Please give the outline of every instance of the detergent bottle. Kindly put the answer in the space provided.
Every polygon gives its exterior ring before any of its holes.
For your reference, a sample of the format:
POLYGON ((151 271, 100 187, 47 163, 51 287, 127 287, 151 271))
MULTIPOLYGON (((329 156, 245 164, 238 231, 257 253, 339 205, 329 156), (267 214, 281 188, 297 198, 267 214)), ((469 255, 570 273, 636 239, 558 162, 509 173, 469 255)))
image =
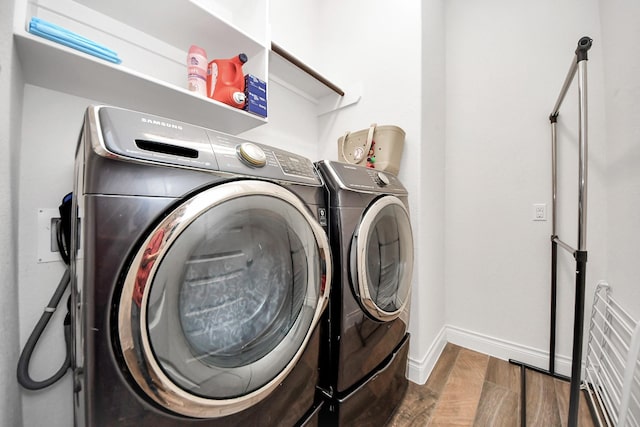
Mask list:
POLYGON ((229 59, 216 59, 209 62, 207 74, 207 96, 223 103, 239 108, 243 107, 246 99, 245 94, 245 83, 242 65, 247 61, 247 57, 243 52, 238 55, 229 59))

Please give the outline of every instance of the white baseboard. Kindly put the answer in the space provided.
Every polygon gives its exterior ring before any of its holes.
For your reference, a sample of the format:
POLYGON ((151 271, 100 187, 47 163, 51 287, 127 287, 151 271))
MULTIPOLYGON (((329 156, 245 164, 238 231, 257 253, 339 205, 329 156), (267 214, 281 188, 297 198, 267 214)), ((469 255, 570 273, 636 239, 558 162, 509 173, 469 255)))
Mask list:
MULTIPOLYGON (((471 331, 449 325, 446 326, 447 334, 447 341, 460 346, 492 356, 504 360, 513 359, 530 365, 539 367, 543 369, 548 369, 549 365, 549 353, 538 349, 471 331)), ((568 356, 556 355, 555 364, 555 371, 561 375, 571 376, 571 360, 568 356)))
MULTIPOLYGON (((549 353, 538 349, 449 325, 445 325, 435 339, 424 357, 418 360, 409 358, 407 375, 410 380, 418 384, 424 384, 428 378, 445 346, 448 342, 504 360, 512 359, 548 370, 549 362, 549 353)), ((569 357, 556 355, 555 370, 559 374, 571 376, 571 361, 569 357)))
POLYGON ((440 330, 424 357, 419 360, 409 358, 408 363, 408 370, 407 375, 408 379, 417 384, 424 384, 428 378, 443 350, 447 343, 446 334, 446 326, 440 330))

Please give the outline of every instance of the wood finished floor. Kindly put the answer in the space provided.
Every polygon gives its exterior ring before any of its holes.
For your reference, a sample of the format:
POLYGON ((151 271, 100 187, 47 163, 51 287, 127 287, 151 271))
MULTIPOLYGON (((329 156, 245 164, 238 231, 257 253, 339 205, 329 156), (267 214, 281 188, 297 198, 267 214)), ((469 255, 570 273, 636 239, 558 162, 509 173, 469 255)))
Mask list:
MULTIPOLYGON (((418 427, 429 426, 520 427, 520 368, 505 361, 448 343, 425 385, 418 385, 411 382, 401 405, 386 427, 418 427)), ((566 427, 567 421, 569 394, 569 383, 528 370, 526 374, 527 390, 526 415, 528 427, 566 427)), ((590 427, 594 425, 583 394, 580 401, 579 427, 590 427)))

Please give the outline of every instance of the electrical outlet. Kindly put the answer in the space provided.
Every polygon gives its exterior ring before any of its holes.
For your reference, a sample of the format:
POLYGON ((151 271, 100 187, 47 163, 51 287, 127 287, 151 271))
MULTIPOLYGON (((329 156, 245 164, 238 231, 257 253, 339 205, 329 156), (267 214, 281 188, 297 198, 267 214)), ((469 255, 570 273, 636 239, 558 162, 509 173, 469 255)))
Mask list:
POLYGON ((547 205, 545 204, 533 204, 532 219, 534 221, 545 221, 547 220, 547 216, 546 209, 547 205))

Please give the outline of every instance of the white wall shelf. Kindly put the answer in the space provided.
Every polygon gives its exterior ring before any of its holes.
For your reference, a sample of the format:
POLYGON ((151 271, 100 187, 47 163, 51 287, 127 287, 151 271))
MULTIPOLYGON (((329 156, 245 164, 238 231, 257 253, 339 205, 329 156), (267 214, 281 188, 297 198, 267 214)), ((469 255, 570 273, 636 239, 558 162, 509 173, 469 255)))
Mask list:
POLYGON ((116 65, 91 56, 40 38, 25 32, 14 36, 26 83, 110 104, 167 117, 234 134, 248 130, 265 123, 265 119, 212 100, 195 95, 187 90, 162 81, 127 68, 122 65, 116 65))
POLYGON ((292 55, 275 43, 272 43, 272 48, 269 52, 269 78, 274 81, 317 105, 317 115, 325 114, 356 103, 361 99, 361 84, 352 85, 345 89, 336 84, 292 55), (280 55, 274 48, 274 44, 279 51, 283 51, 285 56, 280 55), (285 55, 293 59, 286 58, 285 55))
POLYGON ((232 57, 244 51, 251 59, 251 54, 259 49, 268 49, 266 27, 267 18, 265 2, 256 2, 245 0, 165 0, 161 2, 146 0, 133 1, 129 0, 74 0, 90 9, 112 18, 159 39, 186 52, 191 44, 196 44, 204 48, 211 59, 232 57))
POLYGON ((237 134, 267 123, 267 119, 191 93, 186 89, 187 77, 186 65, 187 51, 192 43, 206 49, 210 59, 226 58, 245 53, 249 58, 243 70, 267 81, 268 50, 265 46, 267 17, 265 6, 250 19, 238 12, 238 3, 227 0, 171 0, 160 5, 148 0, 134 2, 119 0, 107 2, 91 0, 39 0, 31 2, 27 0, 16 0, 16 14, 14 20, 14 33, 18 54, 27 83, 122 107, 176 119, 233 134, 237 134), (117 65, 33 35, 26 30, 32 16, 46 20, 104 45, 117 52, 123 63, 117 65), (215 11, 235 21, 229 23, 215 11), (251 27, 249 32, 243 29, 242 25, 251 27))

